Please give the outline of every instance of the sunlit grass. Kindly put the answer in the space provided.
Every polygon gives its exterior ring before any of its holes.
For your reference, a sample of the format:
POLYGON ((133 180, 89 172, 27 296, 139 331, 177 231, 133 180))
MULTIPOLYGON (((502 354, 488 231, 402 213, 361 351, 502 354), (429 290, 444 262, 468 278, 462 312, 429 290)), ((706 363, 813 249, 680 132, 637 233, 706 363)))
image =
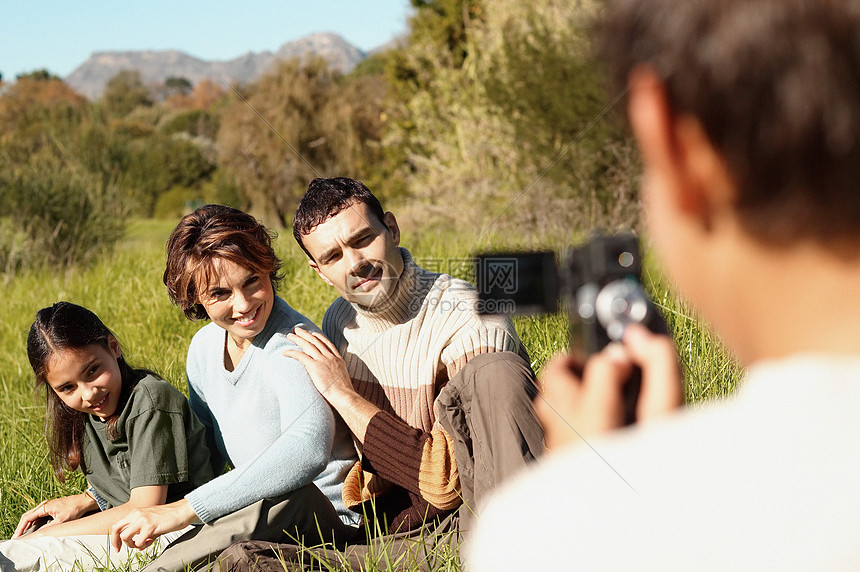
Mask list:
MULTIPOLYGON (((153 369, 185 392, 184 367, 187 344, 201 324, 190 322, 167 298, 161 279, 164 266, 164 245, 174 222, 133 221, 115 253, 91 266, 60 273, 42 272, 20 274, 4 286, 4 320, 0 320, 0 397, 0 449, 4 452, 0 460, 0 538, 9 538, 21 513, 45 499, 81 491, 83 479, 77 474, 65 485, 57 482, 48 464, 43 432, 44 412, 42 399, 35 396, 25 349, 27 332, 37 310, 63 298, 93 309, 120 339, 131 364, 153 369)), ((656 266, 649 263, 645 278, 673 333, 686 377, 686 392, 689 403, 727 396, 735 388, 741 371, 723 350, 718 339, 699 323, 684 303, 674 297, 656 266)), ((278 240, 278 250, 284 260, 285 279, 279 293, 296 308, 318 324, 336 293, 322 283, 308 266, 303 252, 295 244, 288 230, 278 240)), ((469 261, 474 252, 491 248, 485 242, 478 246, 465 234, 439 231, 405 232, 402 242, 421 265, 469 279, 469 261)), ((564 349, 568 342, 567 317, 560 315, 516 318, 515 323, 537 372, 552 355, 564 349)), ((460 570, 456 551, 441 558, 440 570, 460 570)), ((381 553, 378 566, 364 569, 385 569, 386 554, 381 553)), ((502 239, 499 248, 510 248, 502 239)))

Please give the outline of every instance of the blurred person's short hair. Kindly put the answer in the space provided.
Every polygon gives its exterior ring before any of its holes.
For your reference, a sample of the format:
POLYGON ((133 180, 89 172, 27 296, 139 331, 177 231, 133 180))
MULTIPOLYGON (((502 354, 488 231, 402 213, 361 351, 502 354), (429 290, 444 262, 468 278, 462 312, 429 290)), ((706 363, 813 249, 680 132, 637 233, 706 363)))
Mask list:
POLYGON ((860 2, 850 0, 608 0, 601 48, 619 91, 625 88, 631 71, 640 65, 651 69, 664 81, 671 110, 676 115, 690 114, 699 121, 712 145, 723 157, 738 191, 735 207, 746 231, 760 240, 778 245, 808 239, 831 245, 856 242, 860 228, 860 2))

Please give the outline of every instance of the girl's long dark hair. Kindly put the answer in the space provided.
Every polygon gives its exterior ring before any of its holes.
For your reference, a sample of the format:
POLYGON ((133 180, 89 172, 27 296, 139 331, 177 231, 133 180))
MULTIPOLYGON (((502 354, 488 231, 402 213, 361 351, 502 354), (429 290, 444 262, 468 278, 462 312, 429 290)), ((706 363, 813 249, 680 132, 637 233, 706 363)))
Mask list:
MULTIPOLYGON (((109 350, 110 340, 117 338, 92 311, 78 305, 63 301, 39 310, 28 334, 27 347, 28 357, 35 376, 35 390, 45 387, 46 405, 45 430, 51 465, 58 479, 64 483, 67 471, 79 468, 86 473, 83 445, 86 414, 72 409, 63 402, 46 382, 47 363, 55 352, 70 349, 80 349, 96 343, 109 350)), ((129 394, 138 381, 149 372, 131 368, 121 355, 117 360, 122 380, 122 390, 116 411, 108 418, 106 431, 109 439, 117 439, 116 422, 129 394)))

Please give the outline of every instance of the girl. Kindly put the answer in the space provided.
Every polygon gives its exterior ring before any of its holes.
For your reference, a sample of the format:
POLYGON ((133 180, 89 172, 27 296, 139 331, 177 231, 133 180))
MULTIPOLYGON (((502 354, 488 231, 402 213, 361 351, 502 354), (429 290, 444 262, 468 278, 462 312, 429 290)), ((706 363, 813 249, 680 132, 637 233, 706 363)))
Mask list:
POLYGON ((0 565, 20 570, 38 567, 41 559, 49 565, 82 562, 85 566, 106 555, 109 527, 134 509, 172 502, 214 477, 203 426, 192 413, 184 396, 175 388, 149 371, 130 368, 124 359, 117 339, 92 311, 64 301, 39 311, 28 335, 27 350, 38 388, 46 386, 46 431, 51 464, 58 478, 64 482, 66 470, 79 470, 85 474, 90 488, 80 494, 45 501, 23 514, 11 540, 0 543, 0 565))

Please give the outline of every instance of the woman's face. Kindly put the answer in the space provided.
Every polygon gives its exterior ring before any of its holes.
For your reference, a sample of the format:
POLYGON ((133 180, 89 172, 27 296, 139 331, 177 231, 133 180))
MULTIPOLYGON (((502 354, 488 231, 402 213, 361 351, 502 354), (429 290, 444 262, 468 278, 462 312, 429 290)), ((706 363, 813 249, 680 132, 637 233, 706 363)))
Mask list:
POLYGON ((118 343, 114 338, 109 338, 107 348, 99 344, 93 344, 77 349, 68 348, 55 351, 46 364, 46 381, 62 402, 72 409, 104 419, 115 413, 122 390, 122 378, 117 359, 122 354, 118 343))
POLYGON ((231 261, 221 258, 215 258, 212 263, 213 267, 212 279, 209 284, 203 285, 200 289, 200 301, 211 320, 220 327, 226 330, 228 334, 239 347, 243 347, 252 341, 264 328, 270 315, 274 301, 274 293, 269 275, 259 275, 250 270, 231 261))

